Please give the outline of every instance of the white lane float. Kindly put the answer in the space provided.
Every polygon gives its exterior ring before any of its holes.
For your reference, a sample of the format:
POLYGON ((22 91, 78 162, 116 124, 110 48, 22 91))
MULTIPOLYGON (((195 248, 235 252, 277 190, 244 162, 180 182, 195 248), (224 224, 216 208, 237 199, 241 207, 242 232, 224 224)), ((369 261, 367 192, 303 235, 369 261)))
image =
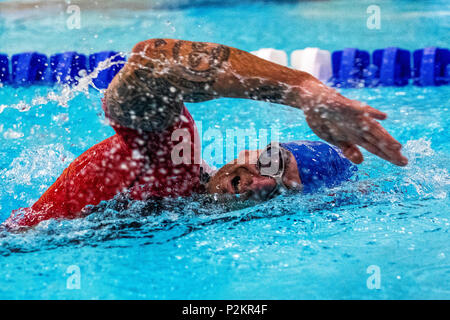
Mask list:
POLYGON ((260 58, 273 62, 281 65, 286 66, 288 65, 288 56, 286 52, 282 50, 279 50, 271 48, 262 48, 256 51, 252 51, 251 53, 259 57, 260 58))
POLYGON ((318 48, 306 48, 302 50, 296 50, 291 53, 291 64, 292 68, 306 72, 310 73, 312 75, 322 81, 325 82, 329 81, 332 76, 332 70, 331 53, 326 50, 322 50, 318 48))

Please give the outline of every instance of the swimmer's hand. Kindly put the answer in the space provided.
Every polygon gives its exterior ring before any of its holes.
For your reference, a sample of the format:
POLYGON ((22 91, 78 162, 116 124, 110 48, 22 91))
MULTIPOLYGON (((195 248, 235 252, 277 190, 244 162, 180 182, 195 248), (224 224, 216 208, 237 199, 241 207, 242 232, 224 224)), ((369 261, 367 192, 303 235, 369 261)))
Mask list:
POLYGON ((380 124, 377 120, 383 120, 387 118, 386 114, 376 109, 355 100, 348 99, 341 95, 333 89, 320 84, 314 96, 319 97, 309 106, 302 106, 307 122, 311 129, 322 139, 340 148, 348 159, 357 164, 363 162, 363 156, 357 145, 363 147, 370 152, 396 165, 401 166, 407 165, 408 161, 401 153, 401 144, 392 137, 380 124))

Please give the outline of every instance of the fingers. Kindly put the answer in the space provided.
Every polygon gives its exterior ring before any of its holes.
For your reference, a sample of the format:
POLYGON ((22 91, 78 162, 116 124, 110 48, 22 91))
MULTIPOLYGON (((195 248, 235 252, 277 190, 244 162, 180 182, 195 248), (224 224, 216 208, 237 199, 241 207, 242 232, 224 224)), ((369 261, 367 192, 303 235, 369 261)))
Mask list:
POLYGON ((337 117, 330 119, 320 119, 320 126, 316 125, 310 125, 313 130, 318 136, 327 141, 340 147, 346 157, 351 161, 359 165, 363 160, 363 156, 357 146, 361 146, 370 152, 398 166, 405 166, 408 162, 407 158, 401 154, 401 144, 390 135, 375 119, 380 120, 386 119, 386 114, 372 107, 363 105, 359 102, 346 99, 346 101, 339 101, 342 107, 345 103, 346 108, 344 111, 345 121, 337 117))
POLYGON ((359 149, 356 145, 345 142, 342 142, 338 144, 338 146, 342 151, 345 157, 351 161, 356 164, 358 164, 362 163, 364 159, 362 154, 359 149))
POLYGON ((380 157, 381 158, 399 166, 405 166, 409 161, 401 154, 400 149, 394 150, 380 147, 380 143, 372 143, 361 137, 359 139, 355 137, 358 141, 358 145, 362 146, 368 151, 380 157))
POLYGON ((390 160, 389 161, 398 165, 403 166, 408 163, 408 159, 401 154, 401 144, 396 140, 377 122, 373 120, 369 122, 370 129, 363 134, 364 139, 385 154, 390 160))
POLYGON ((399 162, 395 156, 396 155, 390 154, 390 155, 386 153, 382 149, 378 148, 379 147, 375 145, 365 141, 361 141, 360 143, 357 143, 366 149, 368 151, 376 155, 381 158, 390 162, 397 165, 400 165, 399 162))
MULTIPOLYGON (((382 120, 386 118, 386 114, 376 109, 369 106, 364 106, 361 111, 366 114, 359 126, 354 128, 355 131, 351 134, 350 141, 363 147, 370 152, 396 165, 401 166, 407 165, 408 161, 401 153, 401 144, 390 135, 375 119, 382 120), (371 117, 367 116, 368 113, 371 117)), ((350 132, 346 131, 348 135, 350 132)))
MULTIPOLYGON (((353 130, 347 130, 346 133, 346 139, 345 143, 344 148, 349 148, 348 144, 349 145, 357 145, 361 146, 370 152, 380 157, 381 158, 399 166, 403 166, 407 164, 407 159, 401 155, 400 148, 396 145, 390 148, 387 148, 388 143, 382 139, 384 138, 383 134, 381 137, 370 135, 370 128, 377 128, 377 126, 381 126, 375 121, 373 121, 375 125, 370 126, 370 122, 365 124, 368 128, 364 130, 354 128, 353 130)), ((393 139, 396 144, 400 144, 394 139, 393 139)), ((355 159, 353 158, 348 157, 352 161, 355 159)), ((346 128, 350 129, 350 126, 346 128)))
POLYGON ((364 111, 369 114, 369 115, 375 119, 380 120, 384 120, 387 118, 387 114, 383 112, 379 111, 379 110, 369 106, 365 106, 367 107, 364 107, 364 111))
POLYGON ((381 148, 388 148, 394 150, 401 150, 401 144, 388 133, 386 129, 385 129, 377 122, 373 120, 372 121, 368 120, 367 123, 367 128, 363 134, 364 138, 371 143, 376 144, 381 148))
POLYGON ((352 101, 354 101, 353 106, 359 110, 360 112, 364 114, 365 113, 369 115, 371 117, 378 120, 384 120, 387 118, 387 114, 377 109, 367 105, 359 101, 355 100, 352 101))

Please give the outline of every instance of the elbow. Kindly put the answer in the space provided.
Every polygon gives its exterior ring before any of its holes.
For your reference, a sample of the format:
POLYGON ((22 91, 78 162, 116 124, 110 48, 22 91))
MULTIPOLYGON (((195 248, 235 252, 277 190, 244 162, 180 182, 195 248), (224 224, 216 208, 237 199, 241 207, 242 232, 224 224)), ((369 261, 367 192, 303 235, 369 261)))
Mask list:
POLYGON ((134 81, 122 79, 115 85, 110 86, 105 94, 104 103, 103 107, 107 118, 113 126, 119 126, 149 132, 160 132, 166 129, 175 122, 177 118, 181 113, 184 106, 182 102, 170 100, 166 101, 164 96, 159 96, 141 81, 134 81))

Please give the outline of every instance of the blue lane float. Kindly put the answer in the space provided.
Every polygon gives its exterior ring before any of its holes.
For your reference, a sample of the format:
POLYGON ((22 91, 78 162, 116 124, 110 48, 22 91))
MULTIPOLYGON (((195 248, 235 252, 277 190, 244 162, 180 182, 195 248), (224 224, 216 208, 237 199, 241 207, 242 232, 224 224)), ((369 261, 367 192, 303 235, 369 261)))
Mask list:
POLYGON ((391 86, 404 86, 408 84, 411 77, 411 55, 409 51, 394 47, 390 47, 390 48, 375 50, 372 55, 372 64, 375 65, 372 85, 391 86))
POLYGON ((108 87, 109 84, 117 73, 118 73, 123 66, 126 61, 124 57, 117 52, 111 51, 104 51, 89 55, 89 61, 90 71, 92 72, 99 64, 101 62, 112 57, 111 62, 120 62, 117 64, 115 64, 106 69, 100 71, 97 77, 93 79, 93 82, 96 87, 100 89, 104 89, 108 87))
POLYGON ((339 87, 359 87, 365 85, 365 81, 367 69, 370 63, 370 54, 366 51, 360 50, 353 48, 345 48, 347 49, 333 52, 332 56, 333 76, 331 81, 334 86, 339 87))
POLYGON ((11 83, 15 86, 28 86, 42 83, 43 79, 43 76, 48 64, 46 56, 42 54, 35 52, 27 52, 13 55, 11 61, 12 66, 11 83))
POLYGON ((53 55, 50 58, 50 63, 44 75, 44 81, 48 84, 52 84, 57 83, 73 85, 71 84, 77 84, 77 80, 80 76, 80 72, 84 70, 87 74, 87 59, 85 55, 74 52, 66 52, 53 55))
POLYGON ((0 82, 3 83, 8 83, 9 81, 9 60, 7 55, 1 54, 0 55, 0 82))
POLYGON ((450 62, 450 50, 436 47, 429 47, 427 48, 421 49, 414 51, 413 56, 413 81, 415 85, 424 86, 437 86, 449 83, 450 80, 448 76, 448 66, 450 62))

